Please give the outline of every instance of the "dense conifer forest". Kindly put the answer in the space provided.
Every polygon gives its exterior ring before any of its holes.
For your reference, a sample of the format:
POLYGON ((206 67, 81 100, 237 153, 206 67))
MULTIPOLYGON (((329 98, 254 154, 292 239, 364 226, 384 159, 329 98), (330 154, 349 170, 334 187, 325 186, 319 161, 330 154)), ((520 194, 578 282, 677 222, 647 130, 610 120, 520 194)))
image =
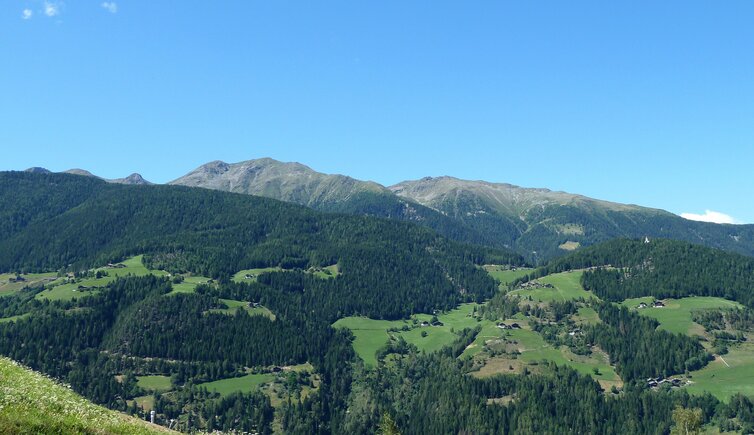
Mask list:
MULTIPOLYGON (((126 276, 72 298, 58 300, 42 297, 45 285, 30 285, 0 300, 0 353, 70 384, 73 389, 95 402, 145 418, 145 402, 156 411, 159 423, 183 430, 227 430, 295 433, 376 433, 380 427, 393 426, 403 433, 630 433, 655 434, 669 431, 675 407, 700 409, 705 423, 748 431, 754 423, 754 404, 745 396, 735 396, 726 404, 710 395, 691 395, 681 390, 649 390, 642 381, 647 377, 674 375, 705 366, 711 357, 694 338, 657 330, 657 321, 600 301, 528 305, 523 298, 512 297, 480 266, 491 263, 509 270, 525 265, 522 257, 512 252, 459 244, 420 226, 376 218, 326 214, 264 198, 173 186, 120 186, 74 175, 5 173, 0 174, 0 197, 4 202, 0 232, 0 271, 19 273, 55 271, 61 280, 142 253, 146 268, 165 271, 164 275, 126 276), (606 391, 592 377, 543 361, 538 370, 479 379, 471 375, 473 362, 460 356, 481 336, 482 326, 454 332, 455 341, 436 352, 423 352, 404 341, 391 341, 379 352, 376 367, 367 367, 354 351, 354 332, 330 326, 338 319, 354 315, 395 321, 419 313, 443 313, 463 303, 489 301, 480 311, 479 321, 525 316, 540 330, 571 316, 580 307, 593 307, 602 322, 583 326, 583 342, 604 348, 625 384, 620 390, 606 391), (275 380, 275 392, 248 391, 224 394, 207 386, 216 381, 257 376, 275 380), (176 291, 184 277, 203 275, 210 279, 189 292, 176 291), (143 382, 147 377, 162 377, 171 387, 163 392, 143 382), (338 275, 322 278, 309 270, 337 264, 338 275), (275 316, 260 315, 243 308, 229 311, 228 300, 247 309, 261 305, 275 316), (237 271, 266 267, 251 279, 233 279, 237 271)), ((751 288, 751 259, 670 241, 620 241, 583 250, 534 272, 530 279, 557 271, 611 265, 584 273, 583 284, 605 301, 622 300, 650 287, 660 296, 718 293, 749 305, 745 290, 751 288), (700 267, 704 269, 698 276, 671 278, 700 267)), ((713 324, 718 317, 708 316, 702 321, 713 324)))

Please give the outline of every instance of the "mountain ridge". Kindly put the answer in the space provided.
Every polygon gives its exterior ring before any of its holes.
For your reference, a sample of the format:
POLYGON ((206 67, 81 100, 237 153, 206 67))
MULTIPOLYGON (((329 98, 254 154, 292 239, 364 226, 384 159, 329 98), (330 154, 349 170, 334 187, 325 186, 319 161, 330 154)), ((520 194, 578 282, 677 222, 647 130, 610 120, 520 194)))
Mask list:
POLYGON ((662 237, 683 240, 754 256, 754 225, 729 226, 690 221, 665 210, 592 198, 583 195, 541 188, 526 188, 507 183, 496 183, 480 180, 465 180, 450 176, 430 177, 405 181, 389 186, 340 175, 323 174, 299 163, 287 163, 267 158, 234 163, 215 161, 204 165, 169 183, 265 196, 307 206, 318 210, 372 215, 410 221, 431 227, 442 234, 460 241, 516 250, 536 262, 564 255, 573 250, 617 237, 662 237))
MULTIPOLYGON (((298 162, 283 162, 267 157, 232 163, 217 160, 209 162, 166 184, 210 189, 262 196, 305 206, 319 211, 374 216, 416 223, 433 229, 443 236, 462 242, 515 250, 536 263, 560 256, 577 249, 617 237, 659 237, 681 240, 754 256, 754 225, 713 224, 688 220, 665 210, 592 198, 583 195, 543 188, 528 188, 506 183, 497 183, 481 180, 466 180, 450 176, 430 177, 404 181, 388 186, 339 174, 324 174, 298 162)), ((145 180, 133 175, 124 179, 107 181, 129 184, 146 184, 145 180)), ((76 175, 92 175, 88 171, 71 170, 76 175)))

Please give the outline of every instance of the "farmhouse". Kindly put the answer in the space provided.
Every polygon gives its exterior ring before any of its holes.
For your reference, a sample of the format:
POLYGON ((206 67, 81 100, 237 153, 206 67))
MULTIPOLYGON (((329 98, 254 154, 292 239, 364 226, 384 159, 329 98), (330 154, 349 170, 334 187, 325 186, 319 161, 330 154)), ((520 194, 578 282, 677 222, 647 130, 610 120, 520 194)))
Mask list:
POLYGON ((640 309, 647 308, 648 305, 645 302, 641 302, 637 307, 637 309, 640 309))
POLYGON ((655 308, 660 308, 665 307, 665 304, 663 302, 659 301, 654 301, 653 306, 655 308))
POLYGON ((517 287, 520 289, 533 289, 550 288, 554 288, 553 284, 547 283, 543 283, 539 281, 535 280, 533 280, 521 284, 517 287))

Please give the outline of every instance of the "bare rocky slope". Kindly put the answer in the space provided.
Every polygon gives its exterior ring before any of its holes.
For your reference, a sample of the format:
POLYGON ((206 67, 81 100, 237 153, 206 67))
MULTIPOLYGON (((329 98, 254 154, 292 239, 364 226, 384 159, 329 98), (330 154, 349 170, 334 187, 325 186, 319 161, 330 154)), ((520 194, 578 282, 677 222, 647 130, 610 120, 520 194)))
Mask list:
POLYGON ((579 248, 616 237, 658 237, 682 240, 754 256, 754 225, 721 225, 689 221, 667 211, 593 199, 580 195, 543 189, 524 188, 508 184, 463 180, 451 177, 429 177, 418 180, 402 182, 388 188, 373 182, 357 180, 347 176, 323 174, 299 163, 288 163, 265 158, 231 164, 217 161, 206 164, 170 183, 264 196, 308 206, 319 210, 370 215, 418 222, 456 240, 515 249, 534 261, 546 260, 579 248))

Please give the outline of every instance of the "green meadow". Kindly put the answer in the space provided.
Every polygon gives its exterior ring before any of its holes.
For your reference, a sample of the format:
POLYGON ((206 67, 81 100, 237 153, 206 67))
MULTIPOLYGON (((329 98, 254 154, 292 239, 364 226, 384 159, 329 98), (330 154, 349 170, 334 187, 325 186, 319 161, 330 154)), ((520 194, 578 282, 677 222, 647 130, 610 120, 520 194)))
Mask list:
POLYGON ((390 336, 396 338, 401 337, 409 343, 416 345, 419 350, 427 352, 432 352, 450 344, 458 337, 457 333, 466 328, 473 328, 479 325, 486 327, 494 324, 487 320, 479 320, 471 315, 478 304, 470 303, 461 305, 456 309, 449 312, 437 315, 438 320, 444 324, 440 326, 421 326, 421 322, 429 322, 433 316, 426 314, 417 314, 406 320, 391 321, 370 319, 362 317, 348 317, 339 320, 332 325, 337 328, 347 328, 351 330, 355 338, 353 343, 354 349, 367 366, 374 366, 376 362, 376 352, 387 344, 390 336), (398 328, 398 332, 387 332, 393 328, 398 328), (399 330, 405 327, 407 331, 399 330))
POLYGON ((580 282, 583 271, 573 271, 549 275, 536 280, 544 284, 551 284, 553 288, 522 289, 513 291, 510 293, 525 298, 531 297, 532 301, 543 302, 561 301, 572 300, 582 298, 586 299, 597 298, 592 293, 583 289, 580 282))
MULTIPOLYGON (((169 276, 168 272, 161 270, 149 270, 142 264, 143 256, 139 255, 118 263, 126 266, 113 268, 103 267, 92 269, 93 273, 101 272, 107 274, 106 276, 80 279, 75 282, 69 282, 64 278, 59 278, 47 284, 46 289, 35 296, 37 299, 58 300, 68 300, 96 293, 101 288, 106 286, 119 277, 153 275, 162 277, 169 276), (79 289, 83 286, 87 289, 79 289)), ((198 285, 208 283, 211 278, 200 276, 190 276, 184 276, 183 282, 176 284, 171 284, 173 289, 170 294, 185 293, 193 293, 198 285)), ((57 274, 37 274, 48 281, 57 274)))
POLYGON ((251 315, 261 315, 269 318, 274 321, 276 318, 275 314, 265 307, 261 306, 253 307, 247 302, 228 299, 220 299, 221 302, 225 304, 228 308, 220 309, 213 309, 208 312, 234 315, 240 308, 246 311, 251 315))
POLYGON ((266 268, 262 268, 248 269, 242 270, 238 272, 233 276, 232 280, 236 282, 255 282, 257 277, 264 273, 284 271, 279 267, 268 267, 266 268), (245 278, 248 274, 249 278, 245 278))
POLYGON ((387 330, 392 328, 413 327, 413 323, 407 320, 392 321, 382 320, 376 320, 363 317, 347 317, 338 320, 332 325, 337 328, 349 328, 354 336, 353 346, 355 351, 367 366, 375 366, 377 362, 376 357, 377 350, 386 345, 388 341, 389 337, 387 330))
POLYGON ((93 272, 101 271, 108 274, 100 278, 87 278, 74 283, 68 283, 56 285, 55 284, 63 281, 61 280, 51 283, 47 289, 41 292, 36 296, 38 299, 59 300, 69 300, 78 297, 87 295, 97 291, 96 289, 107 285, 119 277, 130 275, 137 276, 144 276, 150 274, 158 276, 165 276, 169 273, 159 270, 150 270, 145 267, 142 262, 143 255, 139 255, 128 259, 122 262, 125 267, 119 268, 111 268, 105 267, 94 269, 93 272), (90 290, 79 290, 79 286, 86 287, 90 290))
POLYGON ((145 390, 151 391, 155 391, 159 392, 168 391, 172 389, 172 385, 170 377, 166 376, 158 375, 150 375, 148 376, 137 376, 137 385, 145 390))
POLYGON ((28 286, 32 286, 49 283, 57 278, 57 273, 53 272, 49 273, 27 274, 20 275, 24 280, 16 282, 11 282, 11 280, 15 280, 17 274, 0 274, 0 296, 11 295, 16 293, 23 288, 28 286))
POLYGON ((172 286, 173 290, 168 294, 187 293, 193 293, 198 285, 203 284, 207 284, 210 280, 210 278, 202 276, 185 276, 182 282, 177 284, 173 283, 172 286))
POLYGON ((306 272, 312 273, 316 277, 323 279, 329 279, 337 277, 340 273, 339 266, 337 264, 319 268, 313 268, 306 272))
MULTIPOLYGON (((265 273, 276 272, 289 271, 292 269, 284 269, 280 267, 268 267, 266 268, 258 268, 242 270, 234 274, 232 280, 239 283, 246 282, 256 282, 258 276, 265 273)), ((311 268, 305 271, 305 273, 309 273, 318 278, 325 279, 330 279, 339 276, 341 273, 338 264, 323 267, 311 268)))
POLYGON ((225 396, 226 396, 235 392, 248 392, 257 390, 264 384, 274 381, 275 375, 268 373, 262 374, 249 374, 244 376, 232 378, 228 378, 196 385, 205 388, 209 391, 213 391, 225 396))
POLYGON ((27 317, 31 313, 24 313, 26 314, 17 315, 4 318, 0 318, 0 323, 11 322, 27 317))
POLYGON ((503 287, 520 278, 525 276, 530 273, 533 269, 527 268, 516 268, 515 270, 511 270, 508 266, 490 265, 484 265, 483 267, 485 271, 503 287))
POLYGON ((498 330, 496 339, 494 333, 475 342, 472 354, 483 364, 478 371, 472 373, 476 377, 486 377, 506 373, 520 373, 525 369, 536 371, 540 370, 542 362, 551 362, 564 366, 569 366, 583 374, 591 376, 605 388, 622 385, 622 380, 610 364, 608 355, 595 347, 591 355, 576 355, 566 346, 556 347, 546 342, 540 334, 530 329, 526 321, 517 318, 509 320, 515 320, 521 325, 523 329, 503 330, 498 330), (483 352, 485 343, 492 349, 506 349, 502 355, 491 357, 483 352))
POLYGON ((546 342, 540 334, 528 329, 506 331, 506 339, 515 341, 521 353, 519 358, 527 363, 533 363, 545 360, 561 365, 569 366, 582 373, 593 376, 597 380, 612 382, 616 383, 620 382, 620 378, 610 364, 606 356, 597 352, 589 356, 574 355, 567 347, 556 348, 546 342), (599 370, 599 374, 594 373, 595 368, 599 370))
POLYGON ((716 357, 716 359, 700 370, 691 372, 691 383, 685 387, 691 394, 701 394, 708 392, 723 401, 728 401, 730 397, 737 393, 743 394, 750 397, 754 397, 754 343, 742 343, 731 347, 728 354, 716 357))
POLYGON ((655 308, 651 306, 655 298, 651 297, 627 299, 620 304, 636 311, 640 314, 656 319, 660 324, 659 328, 675 333, 691 335, 703 335, 704 329, 692 320, 692 312, 697 310, 731 308, 743 308, 739 303, 716 297, 690 297, 679 299, 670 299, 664 300, 665 307, 655 308), (639 309, 638 306, 642 302, 646 303, 648 307, 639 309))
POLYGON ((589 307, 580 307, 577 312, 572 318, 577 325, 592 325, 600 323, 601 321, 597 312, 593 308, 589 307))

